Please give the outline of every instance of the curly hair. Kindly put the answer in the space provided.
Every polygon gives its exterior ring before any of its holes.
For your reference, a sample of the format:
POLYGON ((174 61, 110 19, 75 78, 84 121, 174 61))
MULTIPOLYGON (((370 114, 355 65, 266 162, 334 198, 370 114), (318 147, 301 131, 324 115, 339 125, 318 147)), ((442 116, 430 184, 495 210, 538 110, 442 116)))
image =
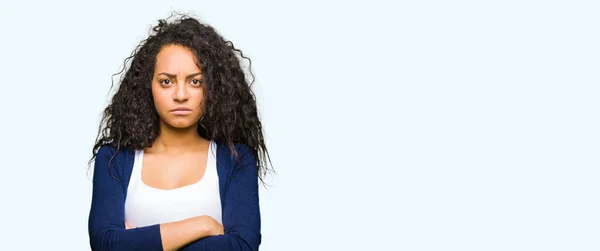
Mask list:
POLYGON ((258 176, 264 185, 263 177, 269 170, 267 162, 271 163, 263 135, 263 130, 257 109, 255 96, 251 88, 255 80, 251 68, 251 60, 243 55, 242 51, 234 47, 232 41, 227 41, 212 27, 186 15, 181 15, 176 20, 160 19, 157 25, 152 28, 148 38, 140 42, 129 57, 125 59, 123 70, 115 75, 125 72, 121 77, 119 87, 108 106, 104 110, 89 164, 95 159, 98 149, 105 144, 120 149, 142 149, 151 146, 159 134, 159 116, 155 108, 151 89, 151 85, 157 54, 165 45, 179 45, 188 48, 195 54, 204 79, 204 114, 199 123, 197 129, 200 136, 209 140, 226 142, 235 158, 239 158, 234 144, 246 144, 252 151, 256 159, 258 176), (237 55, 249 61, 249 71, 252 76, 252 82, 248 82, 237 55), (125 70, 128 61, 131 65, 125 70))

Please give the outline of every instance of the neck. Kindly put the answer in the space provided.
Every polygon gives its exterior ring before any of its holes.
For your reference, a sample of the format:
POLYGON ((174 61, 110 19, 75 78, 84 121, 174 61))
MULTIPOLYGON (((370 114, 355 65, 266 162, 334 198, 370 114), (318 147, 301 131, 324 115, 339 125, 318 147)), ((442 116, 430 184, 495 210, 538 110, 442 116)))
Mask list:
POLYGON ((153 144, 152 148, 154 151, 167 152, 179 152, 192 149, 196 147, 200 144, 204 143, 206 140, 199 135, 197 131, 197 125, 192 126, 187 128, 175 128, 170 126, 162 121, 161 120, 160 128, 160 132, 153 144))

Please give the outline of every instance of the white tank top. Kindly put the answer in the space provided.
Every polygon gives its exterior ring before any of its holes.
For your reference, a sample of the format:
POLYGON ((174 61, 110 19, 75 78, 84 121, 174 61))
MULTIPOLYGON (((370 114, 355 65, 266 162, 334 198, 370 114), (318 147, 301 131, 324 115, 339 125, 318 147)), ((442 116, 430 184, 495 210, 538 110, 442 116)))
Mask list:
POLYGON ((125 204, 125 222, 131 227, 142 227, 151 225, 183 220, 189 218, 202 215, 209 215, 222 225, 222 216, 218 176, 216 166, 216 143, 212 140, 209 145, 207 164, 205 173, 201 180, 193 184, 169 190, 165 190, 151 187, 142 182, 141 175, 144 151, 139 149, 135 153, 134 165, 127 190, 127 194, 125 204))

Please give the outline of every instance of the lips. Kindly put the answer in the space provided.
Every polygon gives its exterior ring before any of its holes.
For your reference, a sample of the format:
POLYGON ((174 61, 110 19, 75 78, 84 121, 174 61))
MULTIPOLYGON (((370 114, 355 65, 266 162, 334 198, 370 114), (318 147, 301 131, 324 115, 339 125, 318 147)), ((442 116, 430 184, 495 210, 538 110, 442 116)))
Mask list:
POLYGON ((191 113, 192 111, 191 109, 184 107, 180 107, 170 110, 170 114, 171 113, 175 115, 187 115, 191 113))
POLYGON ((177 108, 170 110, 172 111, 191 111, 191 109, 183 107, 179 107, 177 108))

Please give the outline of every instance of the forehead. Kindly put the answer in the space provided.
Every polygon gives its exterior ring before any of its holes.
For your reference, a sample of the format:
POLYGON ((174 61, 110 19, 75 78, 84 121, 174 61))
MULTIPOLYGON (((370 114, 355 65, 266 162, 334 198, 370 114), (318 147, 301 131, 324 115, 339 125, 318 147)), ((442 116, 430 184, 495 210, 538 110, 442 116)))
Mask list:
POLYGON ((167 45, 162 47, 156 57, 155 71, 164 71, 173 73, 184 72, 199 72, 200 70, 197 65, 198 61, 194 53, 189 49, 185 47, 178 45, 167 45))

